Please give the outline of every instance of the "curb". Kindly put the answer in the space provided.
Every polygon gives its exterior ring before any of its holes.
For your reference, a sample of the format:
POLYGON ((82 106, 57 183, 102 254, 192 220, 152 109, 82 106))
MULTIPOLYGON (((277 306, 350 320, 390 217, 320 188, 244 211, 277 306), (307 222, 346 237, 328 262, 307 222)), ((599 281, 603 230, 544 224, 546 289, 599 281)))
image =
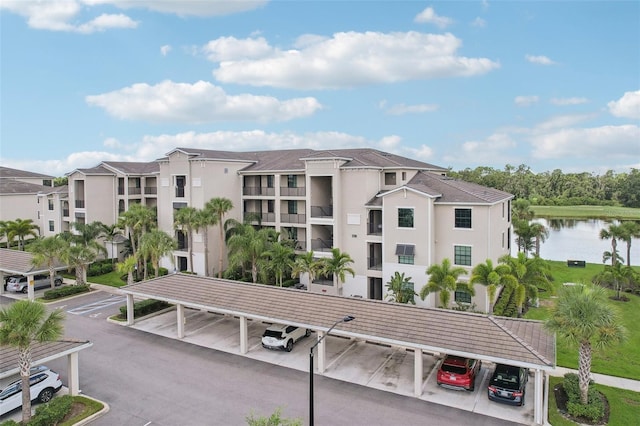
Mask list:
POLYGON ((94 420, 106 414, 110 410, 110 406, 106 403, 95 398, 93 398, 87 395, 78 395, 97 402, 103 404, 103 408, 99 411, 85 418, 74 424, 74 426, 80 426, 88 424, 94 420))

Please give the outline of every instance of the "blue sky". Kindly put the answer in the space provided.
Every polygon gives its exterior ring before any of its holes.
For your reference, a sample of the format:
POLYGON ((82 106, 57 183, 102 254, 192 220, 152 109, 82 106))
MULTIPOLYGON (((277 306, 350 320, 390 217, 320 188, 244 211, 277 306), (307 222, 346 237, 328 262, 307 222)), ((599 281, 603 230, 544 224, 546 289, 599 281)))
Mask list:
POLYGON ((228 150, 371 147, 455 169, 526 164, 536 173, 560 168, 565 172, 624 172, 640 167, 640 1, 464 1, 433 2, 411 1, 286 1, 77 0, 19 1, 0 0, 0 165, 60 176, 79 167, 91 167, 102 161, 152 161, 178 146, 228 150))

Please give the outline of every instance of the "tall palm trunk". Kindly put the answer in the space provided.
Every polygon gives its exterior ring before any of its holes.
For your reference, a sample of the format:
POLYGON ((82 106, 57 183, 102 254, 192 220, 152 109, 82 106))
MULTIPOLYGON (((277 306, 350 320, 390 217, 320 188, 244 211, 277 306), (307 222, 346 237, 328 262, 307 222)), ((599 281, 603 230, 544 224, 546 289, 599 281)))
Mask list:
POLYGON ((582 404, 585 405, 588 403, 588 393, 590 378, 591 363, 592 355, 591 344, 589 340, 580 342, 579 353, 579 371, 578 373, 579 379, 580 399, 582 404))
POLYGON ((223 262, 223 249, 225 245, 224 244, 224 235, 222 223, 220 217, 219 222, 219 237, 220 243, 219 252, 218 273, 218 278, 222 278, 223 262))
MULTIPOLYGON (((21 385, 22 389, 30 389, 30 370, 32 361, 30 348, 21 348, 19 352, 19 364, 21 380, 21 385)), ((31 417, 31 407, 30 392, 22 392, 22 423, 27 424, 31 417)))

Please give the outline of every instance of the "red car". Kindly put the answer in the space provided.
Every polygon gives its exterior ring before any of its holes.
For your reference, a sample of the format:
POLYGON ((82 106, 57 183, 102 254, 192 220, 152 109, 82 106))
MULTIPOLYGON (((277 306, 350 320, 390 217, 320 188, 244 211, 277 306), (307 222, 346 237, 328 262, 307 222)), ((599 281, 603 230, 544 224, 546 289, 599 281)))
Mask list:
POLYGON ((447 355, 440 365, 437 374, 437 384, 441 386, 449 388, 462 389, 473 391, 475 386, 475 381, 481 366, 481 361, 452 355, 447 355))

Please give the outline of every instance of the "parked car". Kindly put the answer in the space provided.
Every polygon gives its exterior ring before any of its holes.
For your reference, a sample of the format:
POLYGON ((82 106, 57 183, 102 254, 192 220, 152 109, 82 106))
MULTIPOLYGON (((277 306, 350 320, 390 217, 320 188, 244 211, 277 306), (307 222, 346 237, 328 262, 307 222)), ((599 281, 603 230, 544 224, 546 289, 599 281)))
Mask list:
POLYGON ((528 369, 501 364, 497 364, 489 382, 488 389, 488 398, 493 401, 503 402, 508 404, 521 406, 525 404, 525 397, 526 385, 528 378, 528 369))
MULTIPOLYGON (((30 382, 30 393, 32 401, 36 401, 44 403, 49 402, 58 391, 62 388, 62 384, 59 374, 45 366, 39 366, 31 369, 30 382)), ((0 415, 3 415, 13 410, 22 406, 21 378, 9 384, 0 391, 0 415)))
POLYGON ((9 280, 15 277, 20 277, 20 275, 9 275, 4 277, 4 281, 3 286, 4 284, 4 290, 6 291, 9 280))
POLYGON ((289 352, 292 350, 294 343, 302 338, 311 335, 311 330, 288 325, 273 324, 265 330, 262 336, 262 346, 269 349, 280 349, 289 352))
POLYGON ((475 387, 475 381, 481 366, 481 361, 452 355, 447 355, 441 364, 437 372, 437 384, 444 387, 458 389, 463 389, 473 391, 475 387))
MULTIPOLYGON (((8 279, 6 290, 12 292, 17 292, 28 293, 28 282, 26 276, 15 276, 8 279)), ((34 275, 34 290, 50 287, 50 279, 49 275, 42 274, 34 275)), ((54 275, 54 282, 55 286, 60 286, 63 282, 63 277, 59 275, 54 275)))

